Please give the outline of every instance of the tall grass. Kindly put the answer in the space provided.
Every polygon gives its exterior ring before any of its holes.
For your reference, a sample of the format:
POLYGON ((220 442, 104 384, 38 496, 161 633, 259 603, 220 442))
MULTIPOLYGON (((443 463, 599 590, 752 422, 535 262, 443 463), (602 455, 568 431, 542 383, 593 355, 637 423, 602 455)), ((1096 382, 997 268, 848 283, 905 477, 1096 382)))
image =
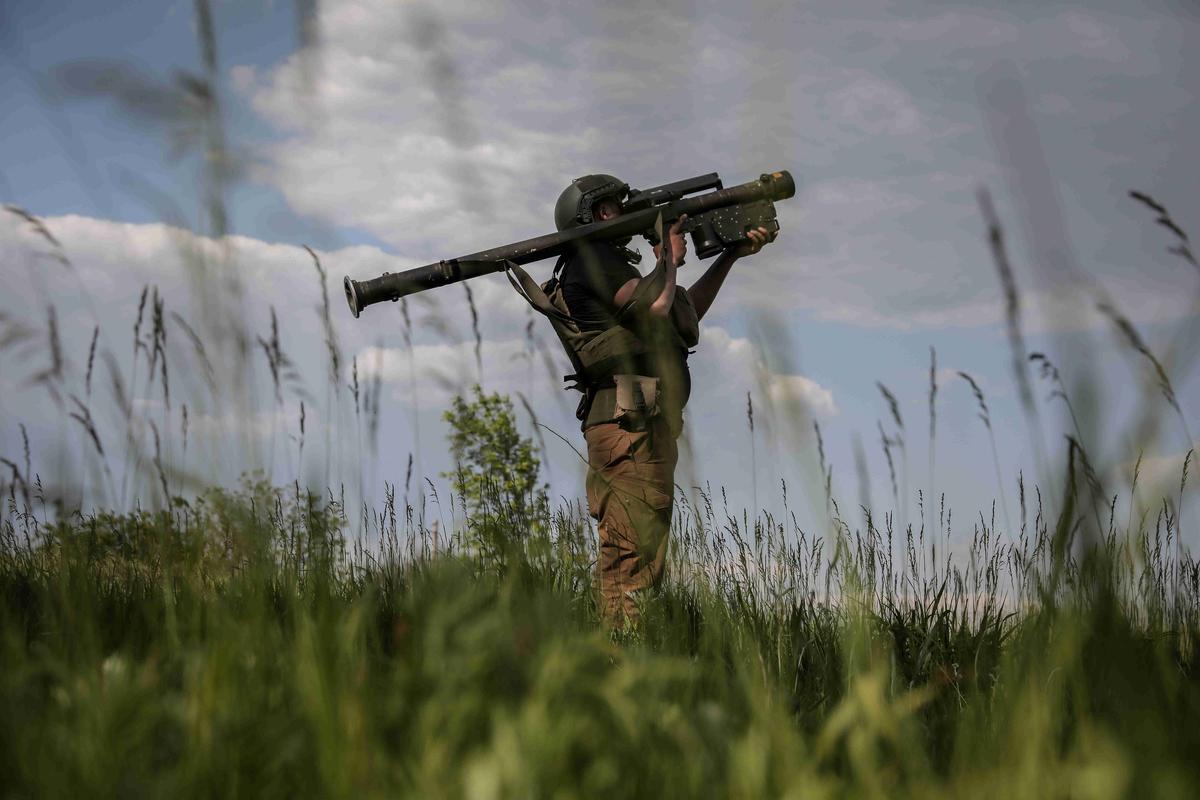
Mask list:
POLYGON ((1076 520, 1036 514, 1011 540, 982 518, 971 526, 967 562, 919 551, 913 530, 840 525, 830 539, 766 515, 748 521, 705 492, 698 507, 680 501, 668 587, 648 600, 641 630, 613 640, 598 627, 591 583, 595 535, 578 503, 538 511, 493 491, 456 537, 435 546, 436 527, 390 499, 369 515, 378 547, 349 539, 342 501, 258 480, 233 491, 213 489, 155 512, 93 513, 58 522, 20 511, 10 487, 0 564, 4 779, 11 794, 183 793, 435 795, 621 794, 625 796, 767 796, 799 791, 881 796, 976 793, 993 795, 1172 796, 1197 785, 1197 635, 1200 631, 1200 563, 1169 545, 1178 532, 1169 513, 1136 532, 1113 526, 1099 547, 1082 553, 1074 544, 1076 520), (892 539, 904 540, 903 558, 893 559, 892 539))

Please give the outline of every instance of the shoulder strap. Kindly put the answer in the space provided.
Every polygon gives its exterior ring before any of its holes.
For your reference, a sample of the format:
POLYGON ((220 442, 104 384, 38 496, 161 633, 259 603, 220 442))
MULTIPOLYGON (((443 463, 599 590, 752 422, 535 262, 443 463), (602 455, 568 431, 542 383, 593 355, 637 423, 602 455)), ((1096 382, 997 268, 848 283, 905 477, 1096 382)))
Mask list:
MULTIPOLYGON (((586 388, 589 383, 586 377, 586 369, 578 351, 579 342, 586 336, 578 322, 551 301, 546 290, 556 291, 558 281, 558 274, 566 260, 564 255, 558 260, 551 278, 543 287, 518 265, 510 260, 503 262, 505 273, 515 290, 536 310, 550 319, 575 370, 573 374, 564 376, 564 381, 574 384, 569 387, 585 393, 585 397, 581 399, 581 410, 586 404, 587 399, 586 388)), ((587 412, 577 410, 577 415, 587 412)))
MULTIPOLYGON (((631 298, 627 301, 617 310, 615 318, 620 324, 624 324, 631 316, 639 311, 642 306, 648 306, 661 292, 665 284, 666 274, 666 260, 669 256, 669 245, 660 248, 654 269, 646 275, 641 277, 638 285, 631 298)), ((664 224, 663 214, 660 209, 654 224, 654 230, 659 242, 664 241, 664 224)))
POLYGON ((578 332, 581 328, 575 319, 555 306, 541 286, 525 271, 513 261, 504 261, 504 267, 505 273, 515 290, 536 310, 544 315, 565 325, 578 332))

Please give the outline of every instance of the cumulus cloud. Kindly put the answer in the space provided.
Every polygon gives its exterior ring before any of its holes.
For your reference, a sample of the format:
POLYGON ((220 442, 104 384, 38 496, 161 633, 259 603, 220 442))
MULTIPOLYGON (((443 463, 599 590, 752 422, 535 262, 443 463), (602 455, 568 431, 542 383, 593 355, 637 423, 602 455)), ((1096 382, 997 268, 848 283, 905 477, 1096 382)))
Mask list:
POLYGON ((777 405, 796 400, 803 404, 814 416, 834 416, 838 410, 834 402, 832 392, 805 376, 790 375, 788 376, 771 376, 767 378, 768 396, 777 405))
POLYGON ((796 402, 810 415, 829 417, 839 413, 831 391, 809 376, 773 371, 767 367, 765 355, 749 338, 732 336, 727 329, 713 325, 703 327, 700 347, 692 365, 700 413, 728 416, 730 408, 742 407, 746 391, 759 396, 760 407, 783 407, 796 402))
MULTIPOLYGON (((127 409, 136 449, 153 452, 152 421, 161 435, 163 452, 180 456, 186 435, 191 468, 202 453, 224 453, 203 461, 223 481, 245 469, 295 460, 302 415, 307 423, 306 467, 333 459, 356 476, 371 413, 382 417, 382 431, 398 425, 390 396, 369 407, 374 376, 371 346, 398 348, 407 335, 420 355, 441 370, 424 376, 420 391, 436 402, 448 381, 464 385, 476 379, 473 336, 465 292, 451 289, 437 295, 414 297, 408 305, 409 330, 397 304, 371 308, 359 322, 352 319, 341 292, 342 273, 363 277, 415 265, 371 246, 355 246, 317 253, 326 271, 324 284, 309 254, 299 247, 236 236, 217 241, 166 225, 122 223, 70 215, 42 219, 70 264, 51 258, 58 251, 23 218, 0 213, 0 246, 5 252, 6 291, 0 299, 4 337, 11 330, 28 331, 26 352, 7 347, 0 354, 4 419, 24 422, 37 443, 76 433, 58 406, 48 402, 44 386, 24 380, 50 363, 46 309, 53 304, 64 369, 58 396, 74 410, 72 395, 90 407, 106 446, 124 453, 127 409), (325 296, 339 364, 334 373, 324 319, 325 296), (163 356, 152 343, 155 316, 164 327, 163 356), (93 330, 98 331, 95 359, 88 358, 93 330), (447 352, 462 353, 461 362, 449 360, 447 352), (370 360, 355 365, 360 352, 370 360), (157 367, 149 371, 152 350, 157 367)), ((509 392, 516 384, 498 381, 515 367, 507 361, 511 351, 489 337, 523 330, 529 314, 502 277, 472 282, 486 348, 485 382, 497 376, 497 387, 509 392)), ((383 458, 395 460, 416 449, 413 434, 400 432, 383 458)), ((16 424, 0 429, 0 450, 11 452, 16 424)))
MULTIPOLYGON (((45 225, 62 244, 71 268, 48 263, 49 245, 25 220, 8 213, 0 216, 0 244, 10 256, 9 269, 24 271, 29 279, 10 282, 8 297, 13 308, 43 308, 47 301, 63 301, 89 312, 134 312, 143 286, 156 286, 174 309, 186 308, 197 302, 196 284, 236 278, 245 305, 243 321, 252 326, 264 319, 270 306, 276 306, 284 323, 302 323, 308 331, 323 301, 321 280, 307 251, 295 245, 267 242, 244 236, 231 236, 219 241, 165 224, 132 224, 72 215, 44 218, 45 225), (51 281, 59 287, 53 294, 44 290, 51 281)), ((325 288, 329 295, 333 324, 341 337, 370 339, 375 331, 399 332, 400 319, 393 304, 368 310, 364 323, 352 324, 342 291, 342 275, 363 279, 421 265, 417 260, 393 255, 373 246, 359 245, 317 252, 327 274, 325 288)), ((526 318, 523 304, 501 275, 474 280, 471 285, 476 302, 488 312, 481 321, 486 330, 518 330, 526 318)), ((451 326, 461 332, 468 315, 462 287, 410 298, 414 318, 454 315, 451 326)), ((418 340, 436 332, 427 325, 413 331, 418 340)))
MULTIPOLYGON (((745 179, 728 171, 792 168, 801 180, 801 194, 779 207, 785 234, 731 290, 739 307, 805 310, 820 319, 877 327, 908 328, 993 323, 1002 306, 974 201, 974 189, 1000 175, 981 129, 971 77, 1003 54, 1024 66, 1048 59, 1109 59, 1149 33, 1147 26, 1079 10, 1025 20, 979 11, 936 9, 897 16, 880 7, 823 15, 820 38, 797 18, 753 4, 743 10, 604 6, 568 16, 530 4, 507 5, 504 13, 467 4, 362 2, 321 6, 323 73, 307 84, 301 53, 270 69, 237 68, 233 82, 282 136, 264 155, 269 166, 261 177, 278 186, 292 205, 303 213, 368 231, 416 262, 456 256, 548 231, 553 200, 569 179, 595 169, 619 174, 634 183, 652 183, 719 168, 728 181, 745 179), (928 92, 948 68, 958 69, 966 90, 955 96, 928 92), (570 47, 544 48, 534 42, 570 42, 570 47), (814 164, 819 179, 805 183, 814 164)), ((1177 293, 1173 287, 1128 286, 1131 306, 1157 307, 1177 293)), ((1072 105, 1099 114, 1092 92, 1072 91, 1072 105)), ((1102 278, 1117 274, 1100 263, 1102 278)))
MULTIPOLYGON (((363 15, 332 8, 322 26, 326 71, 315 87, 322 115, 312 116, 301 92, 299 56, 251 82, 249 70, 239 70, 237 83, 248 93, 255 108, 284 132, 285 140, 271 149, 272 168, 267 175, 301 211, 367 230, 404 252, 430 259, 460 254, 546 231, 554 198, 570 178, 590 170, 621 172, 632 182, 657 182, 721 166, 709 160, 694 167, 693 156, 656 146, 655 137, 685 134, 696 153, 740 154, 746 136, 761 140, 759 126, 725 125, 724 121, 767 116, 761 111, 780 118, 769 144, 776 153, 792 150, 789 134, 818 135, 828 141, 898 135, 915 144, 931 134, 930 122, 900 86, 862 70, 848 70, 817 59, 805 69, 792 69, 785 51, 772 51, 773 63, 764 63, 714 20, 679 20, 655 10, 638 19, 618 9, 604 10, 606 26, 625 22, 621 35, 520 8, 506 24, 522 30, 522 40, 568 25, 576 58, 554 59, 548 53, 493 52, 504 31, 486 31, 454 9, 378 7, 363 15), (637 33, 670 27, 699 44, 699 58, 737 67, 743 75, 765 69, 794 76, 782 88, 793 93, 799 84, 811 86, 798 107, 735 90, 723 69, 696 83, 689 50, 678 63, 663 61, 662 37, 637 33), (686 101, 711 92, 718 115, 698 113, 686 101), (477 201, 499 198, 493 213, 483 213, 477 201), (660 171, 673 163, 687 164, 675 174, 660 171), (646 137, 635 134, 657 126, 664 130, 646 137), (567 86, 588 87, 585 93, 562 91, 567 86), (461 53, 480 54, 476 59, 454 58, 461 53), (810 101, 818 114, 803 114, 810 101)), ((872 203, 854 204, 858 221, 872 203)), ((779 166, 774 161, 754 164, 756 171, 779 166)), ((837 231, 856 230, 849 221, 837 231)), ((850 190, 869 190, 850 181, 850 190)))

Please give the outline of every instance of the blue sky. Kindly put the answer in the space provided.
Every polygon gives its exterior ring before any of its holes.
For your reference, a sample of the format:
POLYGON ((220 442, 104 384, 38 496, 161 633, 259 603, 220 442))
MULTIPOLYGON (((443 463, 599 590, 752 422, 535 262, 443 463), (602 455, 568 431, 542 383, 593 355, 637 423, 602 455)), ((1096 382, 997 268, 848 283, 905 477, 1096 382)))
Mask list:
MULTIPOLYGON (((320 480, 359 480, 353 405, 325 397, 319 284, 302 243, 323 256, 340 347, 381 383, 380 457, 361 468, 367 496, 379 497, 381 481, 402 482, 409 452, 430 478, 447 467, 439 405, 477 377, 464 294, 457 286, 412 302, 414 351, 406 348, 397 307, 372 309, 354 322, 340 300, 340 276, 366 277, 547 232, 558 192, 576 175, 603 170, 643 186, 716 170, 729 184, 784 167, 799 179, 798 197, 780 205, 781 241, 739 265, 710 316, 693 366, 696 390, 689 412, 692 461, 677 482, 726 485, 735 508, 752 502, 745 393, 759 408, 757 469, 759 504, 778 507, 778 479, 812 484, 813 435, 806 421, 790 426, 781 399, 797 396, 822 426, 842 498, 859 499, 852 442, 862 440, 873 501, 882 509, 891 495, 876 423, 895 428, 875 382, 885 383, 902 402, 911 491, 926 487, 930 346, 938 352, 936 486, 966 519, 998 495, 988 440, 959 369, 974 375, 986 393, 1011 506, 1017 470, 1034 473, 1029 437, 1013 386, 1000 292, 974 193, 986 185, 1004 222, 1024 308, 1029 349, 1050 353, 1073 388, 1089 374, 1099 386, 1094 404, 1077 396, 1089 445, 1116 490, 1139 449, 1173 479, 1199 424, 1200 388, 1190 363, 1167 363, 1186 425, 1168 414, 1163 435, 1139 444, 1130 419, 1148 402, 1167 410, 1158 392, 1144 393, 1145 364, 1093 310, 1098 290, 1112 297, 1161 358, 1181 321, 1194 320, 1200 274, 1165 251, 1171 236, 1125 193, 1138 188, 1162 200, 1186 229, 1199 220, 1196 93, 1198 17, 1183 4, 1054 3, 990 5, 963 3, 711 3, 587 6, 567 11, 532 3, 321 3, 314 17, 318 46, 302 50, 292 3, 214 3, 224 133, 237 170, 226 194, 233 248, 211 259, 236 272, 250 294, 222 311, 262 336, 274 306, 285 348, 308 382, 274 404, 259 351, 253 409, 192 392, 212 435, 251 444, 215 447, 202 472, 224 481, 256 462, 295 472, 298 402, 329 426, 330 468, 314 439, 302 468, 320 480)), ((180 120, 134 112, 107 91, 80 92, 81 79, 117 62, 147 86, 172 86, 178 70, 203 71, 193 3, 9 3, 0 25, 0 80, 6 108, 0 152, 0 198, 44 217, 77 267, 79 278, 48 269, 43 244, 12 214, 0 225, 12 280, 4 311, 36 327, 50 289, 77 374, 95 323, 128 369, 128 334, 143 284, 154 284, 185 319, 225 322, 195 287, 187 243, 159 225, 173 221, 204 234, 202 160, 196 146, 180 148, 180 120)), ((582 448, 569 397, 554 385, 541 359, 524 359, 527 312, 500 277, 475 281, 489 388, 526 394, 542 420, 582 448)), ((82 453, 75 437, 15 356, 1 353, 5 387, 0 448, 19 452, 19 421, 47 452, 82 453)), ((557 493, 574 497, 582 486, 582 468, 567 446, 548 435, 549 475, 557 493)), ((1048 453, 1061 460, 1066 422, 1048 384, 1035 378, 1048 453)), ((173 407, 140 406, 162 428, 176 430, 189 379, 182 369, 173 407)), ((547 325, 537 321, 539 340, 565 366, 547 325)))

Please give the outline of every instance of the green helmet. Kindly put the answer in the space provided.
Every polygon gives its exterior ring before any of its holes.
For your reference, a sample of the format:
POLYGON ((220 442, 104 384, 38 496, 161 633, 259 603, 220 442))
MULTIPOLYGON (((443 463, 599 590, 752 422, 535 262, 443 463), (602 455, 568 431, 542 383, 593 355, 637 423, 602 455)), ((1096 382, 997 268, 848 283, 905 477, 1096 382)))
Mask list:
POLYGON ((554 217, 557 230, 561 231, 593 222, 592 207, 600 199, 614 197, 619 201, 623 201, 629 192, 629 186, 612 175, 602 174, 592 174, 575 179, 561 194, 555 206, 554 217))

